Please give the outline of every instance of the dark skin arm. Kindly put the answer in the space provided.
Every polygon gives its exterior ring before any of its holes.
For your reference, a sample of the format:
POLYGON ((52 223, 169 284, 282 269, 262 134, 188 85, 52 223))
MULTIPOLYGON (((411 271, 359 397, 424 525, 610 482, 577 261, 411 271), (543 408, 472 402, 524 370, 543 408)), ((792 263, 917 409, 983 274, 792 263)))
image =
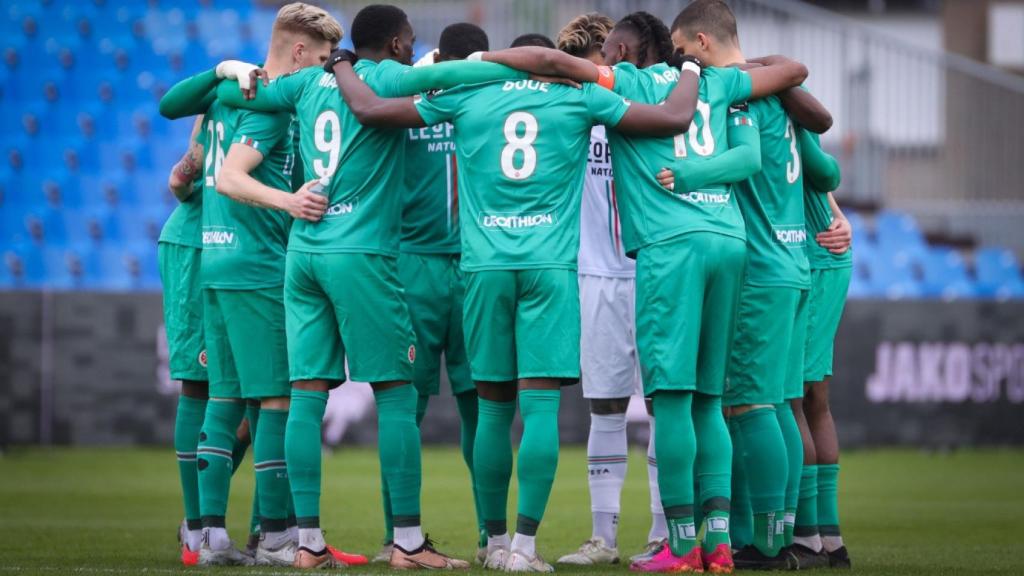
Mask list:
MULTIPOLYGON (((684 132, 689 128, 696 107, 699 76, 691 72, 683 72, 673 90, 662 106, 645 105, 632 103, 615 128, 623 133, 653 136, 668 136, 684 132)), ((360 123, 367 126, 406 127, 421 127, 425 125, 412 98, 386 99, 378 97, 371 88, 359 79, 348 62, 340 62, 334 66, 335 78, 344 100, 360 123)))
MULTIPOLYGON (((797 123, 808 130, 820 134, 831 128, 833 121, 831 114, 824 105, 809 92, 798 87, 793 87, 777 93, 789 116, 797 123)), ((751 59, 750 62, 767 66, 781 63, 784 58, 780 56, 767 56, 759 58, 751 59)))
MULTIPOLYGON (((534 74, 549 76, 559 76, 580 82, 598 82, 601 77, 601 68, 589 60, 572 56, 560 51, 541 47, 518 47, 483 54, 482 60, 498 63, 534 74)), ((768 63, 748 70, 752 86, 751 98, 760 98, 801 84, 809 73, 803 64, 781 56, 768 56, 768 63)))
POLYGON ((412 98, 381 98, 366 84, 358 78, 349 62, 343 61, 336 64, 333 69, 337 84, 342 97, 360 124, 365 126, 410 128, 425 126, 412 98))
POLYGON ((699 74, 684 69, 670 95, 660 106, 631 103, 628 109, 614 129, 624 134, 647 136, 671 136, 688 131, 694 115, 698 98, 699 74))

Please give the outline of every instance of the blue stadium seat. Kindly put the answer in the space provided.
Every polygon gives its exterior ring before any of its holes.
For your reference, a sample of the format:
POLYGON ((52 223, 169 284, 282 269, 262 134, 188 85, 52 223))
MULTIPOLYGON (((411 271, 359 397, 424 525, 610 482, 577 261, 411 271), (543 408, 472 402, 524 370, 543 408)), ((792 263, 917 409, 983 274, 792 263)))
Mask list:
POLYGON ((70 211, 76 211, 82 208, 84 201, 83 194, 78 176, 68 170, 57 168, 50 171, 42 180, 41 185, 43 194, 48 204, 70 211))
POLYGON ((975 253, 974 266, 978 291, 980 295, 999 299, 1024 298, 1024 280, 1022 276, 1020 264, 1012 251, 1004 248, 988 247, 979 250, 975 253))
POLYGON ((57 290, 68 290, 85 288, 85 280, 80 257, 75 252, 62 247, 48 247, 43 250, 43 264, 46 272, 45 287, 57 290))
POLYGON ((852 275, 848 291, 848 297, 854 299, 859 299, 875 297, 877 295, 872 291, 872 287, 869 281, 867 281, 863 275, 855 271, 852 275))
POLYGON ((270 37, 274 21, 276 17, 276 12, 265 8, 254 9, 247 20, 248 30, 248 40, 258 42, 264 41, 270 37))
POLYGON ((154 52, 165 55, 183 51, 189 40, 187 34, 187 22, 184 12, 178 8, 172 8, 168 10, 160 10, 152 9, 147 12, 143 18, 143 23, 154 52))
POLYGON ((920 259, 918 264, 921 272, 923 290, 926 296, 942 298, 948 300, 974 297, 976 291, 968 275, 966 266, 962 257, 957 251, 949 248, 936 247, 930 250, 920 259))
POLYGON ((105 290, 129 290, 137 288, 135 256, 121 247, 108 245, 92 248, 81 252, 81 259, 85 286, 92 289, 105 290))
POLYGON ((879 246, 888 249, 901 248, 907 250, 922 250, 925 244, 924 239, 913 217, 903 213, 888 211, 882 211, 875 218, 875 236, 879 246))
POLYGON ((10 247, 4 251, 2 264, 6 271, 14 288, 20 288, 24 289, 41 287, 46 280, 47 275, 42 248, 36 245, 28 244, 23 244, 10 247))

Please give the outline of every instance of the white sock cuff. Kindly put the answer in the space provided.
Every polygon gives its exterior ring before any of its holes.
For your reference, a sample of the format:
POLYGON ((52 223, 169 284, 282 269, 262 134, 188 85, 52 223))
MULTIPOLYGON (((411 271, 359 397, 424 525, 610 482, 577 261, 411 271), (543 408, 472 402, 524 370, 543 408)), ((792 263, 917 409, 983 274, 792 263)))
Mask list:
POLYGON ((591 413, 591 430, 603 432, 625 432, 627 425, 627 418, 626 413, 616 414, 604 414, 600 415, 591 413))

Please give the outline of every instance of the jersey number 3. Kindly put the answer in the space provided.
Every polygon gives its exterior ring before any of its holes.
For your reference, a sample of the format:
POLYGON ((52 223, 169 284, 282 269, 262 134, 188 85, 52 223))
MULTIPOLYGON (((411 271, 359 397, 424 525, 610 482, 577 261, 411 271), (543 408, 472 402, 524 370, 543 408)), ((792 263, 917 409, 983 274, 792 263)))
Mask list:
POLYGON ((538 124, 536 118, 531 114, 524 112, 514 112, 508 116, 505 122, 503 132, 507 143, 501 154, 501 168, 506 177, 513 180, 523 180, 532 175, 536 168, 537 158, 536 150, 533 146, 538 134, 538 124), (517 166, 516 157, 516 152, 521 152, 521 164, 517 166), (523 132, 520 137, 520 125, 523 132))

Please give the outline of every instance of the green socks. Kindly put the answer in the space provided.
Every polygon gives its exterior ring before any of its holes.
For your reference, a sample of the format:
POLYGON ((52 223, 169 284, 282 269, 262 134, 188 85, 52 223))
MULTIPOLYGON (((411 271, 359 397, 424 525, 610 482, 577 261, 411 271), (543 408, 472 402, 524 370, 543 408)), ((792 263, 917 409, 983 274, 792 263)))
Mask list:
POLYGON ((516 407, 515 402, 496 402, 479 398, 479 414, 474 445, 473 458, 474 473, 473 478, 475 489, 479 497, 481 513, 489 536, 496 536, 507 533, 507 499, 513 464, 510 433, 516 407))
POLYGON ((753 519, 749 495, 745 465, 742 457, 743 453, 741 438, 738 431, 735 417, 728 420, 728 427, 733 443, 732 485, 731 498, 730 539, 734 549, 740 549, 753 543, 753 519))
POLYGON ((765 556, 775 557, 783 545, 783 520, 787 474, 785 463, 787 459, 786 445, 774 409, 763 408, 752 410, 732 418, 735 423, 734 447, 742 460, 754 520, 753 543, 765 556))
POLYGON ((696 545, 696 531, 693 515, 694 494, 693 489, 694 467, 697 451, 693 415, 693 392, 660 391, 653 396, 653 403, 656 422, 655 431, 655 447, 659 473, 658 478, 661 497, 669 533, 669 545, 673 554, 680 556, 688 554, 696 545))
MULTIPOLYGON (((254 462, 258 461, 256 455, 255 444, 259 425, 260 407, 258 402, 249 400, 246 404, 246 414, 245 418, 248 422, 248 427, 250 442, 253 446, 254 458, 254 462)), ((251 510, 249 534, 259 534, 261 526, 260 497, 258 476, 254 484, 253 501, 251 510)), ((241 457, 233 463, 235 472, 241 463, 241 457)), ((241 456, 244 458, 244 450, 241 456)))
POLYGON ((186 523, 189 530, 197 530, 201 528, 197 464, 197 448, 208 400, 179 396, 174 429, 174 446, 176 453, 183 498, 186 523))
POLYGON ((520 390, 519 403, 524 426, 518 457, 517 475, 519 491, 518 516, 516 532, 527 536, 534 536, 545 511, 558 464, 559 448, 558 418, 561 390, 520 390))
MULTIPOLYGON (((394 541, 394 525, 393 516, 391 508, 391 498, 383 468, 381 470, 381 486, 382 500, 385 524, 385 530, 384 543, 390 543, 394 541)), ((418 395, 416 405, 416 427, 420 426, 426 413, 429 403, 430 395, 418 395)))
POLYGON ((223 399, 209 399, 197 450, 197 461, 201 519, 203 527, 225 527, 224 523, 233 468, 232 453, 236 438, 236 430, 245 413, 245 403, 223 399))
POLYGON ((293 389, 291 395, 291 404, 287 419, 285 439, 285 456, 298 528, 319 528, 319 518, 321 482, 321 430, 328 397, 327 392, 322 392, 293 389))
POLYGON ((476 484, 473 480, 473 453, 478 417, 478 397, 475 391, 467 391, 455 396, 458 411, 460 418, 460 444, 464 461, 469 469, 473 492, 476 516, 480 535, 480 547, 486 546, 486 532, 484 528, 483 517, 481 511, 479 494, 476 488, 476 484))
POLYGON ((838 505, 838 479, 840 468, 839 464, 818 464, 817 469, 817 489, 818 493, 817 506, 818 525, 820 533, 823 537, 833 537, 840 536, 838 505))
POLYGON ((803 465, 800 481, 799 503, 797 509, 795 521, 794 536, 798 538, 813 538, 818 535, 818 465, 803 465))
POLYGON ((254 439, 254 465, 259 503, 261 533, 281 532, 287 529, 287 523, 290 493, 285 456, 285 432, 289 411, 277 409, 260 409, 259 422, 254 439))
POLYGON ((384 475, 390 499, 393 526, 398 528, 420 526, 421 459, 419 430, 416 423, 417 391, 410 383, 374 393, 378 417, 378 446, 381 469, 384 475))
POLYGON ((721 397, 696 393, 693 397, 692 411, 696 443, 695 471, 698 480, 697 501, 701 503, 700 512, 705 516, 701 524, 703 536, 701 540, 704 551, 711 553, 720 544, 729 545, 731 484, 732 472, 733 449, 728 427, 722 414, 721 397))
POLYGON ((787 479, 784 500, 784 546, 792 545, 796 511, 800 495, 800 481, 804 455, 803 440, 790 403, 787 401, 776 405, 776 414, 786 447, 787 479))

